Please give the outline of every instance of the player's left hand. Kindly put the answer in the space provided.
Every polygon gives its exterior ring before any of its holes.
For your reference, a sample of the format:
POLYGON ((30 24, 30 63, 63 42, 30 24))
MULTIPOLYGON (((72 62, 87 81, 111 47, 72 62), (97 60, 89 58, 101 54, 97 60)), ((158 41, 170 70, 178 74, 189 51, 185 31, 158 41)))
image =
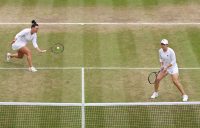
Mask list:
POLYGON ((41 50, 42 53, 44 53, 48 50, 41 50))

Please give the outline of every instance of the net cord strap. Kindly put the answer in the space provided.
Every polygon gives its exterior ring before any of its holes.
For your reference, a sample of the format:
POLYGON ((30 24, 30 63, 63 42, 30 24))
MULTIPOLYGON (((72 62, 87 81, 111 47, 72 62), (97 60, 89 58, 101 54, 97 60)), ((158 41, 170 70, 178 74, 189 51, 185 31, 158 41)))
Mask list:
POLYGON ((4 105, 7 106, 5 105, 10 106, 82 106, 82 104, 80 103, 51 103, 37 102, 0 102, 0 105, 4 105))
POLYGON ((81 69, 81 75, 82 73, 81 78, 82 82, 81 80, 82 89, 82 128, 85 128, 85 96, 84 83, 85 85, 84 76, 84 68, 81 69))
POLYGON ((51 103, 35 102, 0 102, 0 105, 4 105, 17 106, 85 106, 83 107, 92 106, 160 106, 165 105, 163 106, 168 105, 200 105, 200 102, 198 101, 196 102, 135 102, 119 103, 51 103))

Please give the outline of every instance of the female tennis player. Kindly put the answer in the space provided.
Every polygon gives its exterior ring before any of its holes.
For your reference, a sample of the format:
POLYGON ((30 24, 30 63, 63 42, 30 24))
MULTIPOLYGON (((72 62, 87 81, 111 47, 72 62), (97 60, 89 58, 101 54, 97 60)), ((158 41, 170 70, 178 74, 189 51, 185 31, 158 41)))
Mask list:
POLYGON ((34 19, 33 21, 32 19, 32 23, 31 28, 28 28, 24 29, 16 35, 14 39, 11 44, 12 44, 12 49, 18 52, 14 54, 8 53, 7 54, 7 61, 9 62, 11 58, 23 58, 24 54, 25 56, 26 54, 29 68, 29 71, 34 72, 36 72, 37 71, 35 67, 33 67, 32 62, 32 54, 29 48, 26 46, 29 41, 32 41, 32 43, 34 47, 35 48, 40 52, 42 53, 47 51, 46 50, 42 50, 38 47, 37 40, 37 35, 36 33, 38 32, 39 26, 34 19))
POLYGON ((161 41, 161 49, 159 51, 159 55, 161 67, 161 69, 156 79, 154 87, 154 91, 151 97, 151 98, 155 99, 154 98, 158 97, 158 90, 160 82, 167 74, 170 74, 173 82, 174 84, 178 89, 182 95, 183 101, 188 101, 188 94, 187 96, 178 78, 179 76, 178 66, 176 62, 176 58, 175 53, 169 46, 168 48, 168 40, 164 39, 162 40, 161 41))

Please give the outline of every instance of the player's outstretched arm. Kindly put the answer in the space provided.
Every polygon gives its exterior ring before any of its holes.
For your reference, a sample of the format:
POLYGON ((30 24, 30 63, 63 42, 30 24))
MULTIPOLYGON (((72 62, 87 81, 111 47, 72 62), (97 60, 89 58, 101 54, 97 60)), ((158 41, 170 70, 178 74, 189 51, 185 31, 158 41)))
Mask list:
POLYGON ((38 47, 36 48, 39 52, 43 53, 47 51, 48 50, 42 50, 38 47))

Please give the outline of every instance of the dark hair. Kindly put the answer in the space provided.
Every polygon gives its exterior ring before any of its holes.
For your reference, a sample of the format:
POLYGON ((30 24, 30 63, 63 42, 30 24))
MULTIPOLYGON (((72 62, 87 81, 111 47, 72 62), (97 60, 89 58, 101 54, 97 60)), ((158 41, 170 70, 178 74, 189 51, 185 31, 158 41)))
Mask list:
POLYGON ((36 27, 34 26, 39 26, 35 20, 32 20, 31 24, 32 22, 31 28, 36 27))

